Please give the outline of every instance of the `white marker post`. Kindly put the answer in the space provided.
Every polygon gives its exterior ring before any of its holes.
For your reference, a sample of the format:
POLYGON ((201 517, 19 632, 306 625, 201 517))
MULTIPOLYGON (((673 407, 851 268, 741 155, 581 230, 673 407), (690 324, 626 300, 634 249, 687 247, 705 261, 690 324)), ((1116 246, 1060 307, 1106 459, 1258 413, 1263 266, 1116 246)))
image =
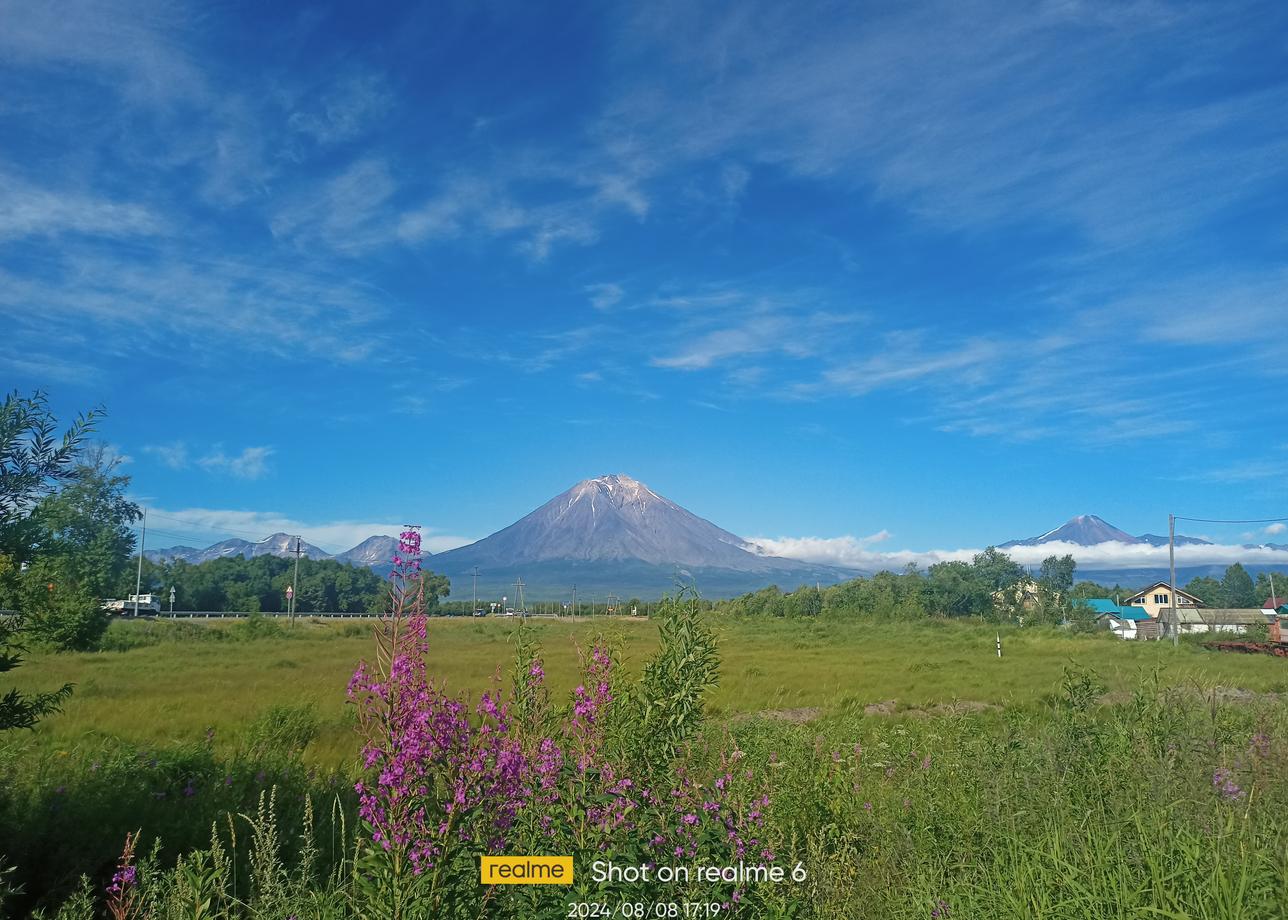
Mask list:
POLYGON ((999 632, 996 637, 996 649, 998 659, 1002 658, 1002 646, 999 632))

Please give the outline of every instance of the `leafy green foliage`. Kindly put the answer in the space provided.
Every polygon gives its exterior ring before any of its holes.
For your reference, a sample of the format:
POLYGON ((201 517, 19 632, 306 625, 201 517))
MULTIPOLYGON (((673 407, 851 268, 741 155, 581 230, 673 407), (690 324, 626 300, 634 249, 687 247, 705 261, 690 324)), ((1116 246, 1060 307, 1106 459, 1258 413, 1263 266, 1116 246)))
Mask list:
POLYGON ((1241 564, 1235 563, 1227 568, 1221 582, 1221 600, 1222 606, 1232 608, 1250 608, 1258 606, 1262 599, 1257 597, 1251 577, 1241 564))
MULTIPOLYGON (((84 473, 76 467, 78 452, 101 412, 96 409, 77 418, 59 440, 55 434, 57 423, 42 392, 24 398, 15 393, 8 395, 0 406, 0 609, 9 608, 0 615, 0 673, 11 671, 22 663, 27 637, 25 633, 34 595, 43 602, 36 611, 41 625, 57 624, 51 638, 80 640, 90 619, 83 614, 84 592, 73 587, 57 599, 40 598, 38 577, 49 574, 43 569, 28 573, 23 568, 33 557, 42 532, 42 519, 35 512, 39 502, 58 485, 84 473), (75 619, 79 610, 80 625, 67 623, 68 615, 75 619)), ((69 684, 57 690, 23 694, 12 688, 0 698, 0 730, 31 727, 44 716, 57 711, 72 690, 69 684)))
MULTIPOLYGON (((180 561, 158 563, 145 559, 143 569, 144 590, 167 596, 171 585, 176 589, 175 609, 185 611, 283 612, 287 609, 286 588, 294 582, 295 559, 264 555, 248 559, 239 556, 216 559, 195 565, 180 561)), ((319 611, 356 613, 379 612, 387 599, 388 589, 385 579, 368 568, 355 567, 331 560, 301 559, 296 609, 300 615, 319 611)), ((426 573, 427 607, 436 608, 438 598, 447 594, 450 584, 445 576, 426 573)), ((132 577, 127 591, 133 592, 132 577)))
POLYGON ((1023 568, 997 549, 991 547, 975 555, 970 563, 954 560, 937 563, 924 572, 912 565, 899 573, 885 571, 824 588, 805 586, 785 595, 776 586, 713 604, 716 611, 739 616, 762 617, 869 616, 886 619, 917 620, 932 616, 946 617, 977 616, 1006 619, 1025 617, 1027 622, 1062 623, 1068 616, 1068 606, 1075 563, 1072 557, 1050 557, 1044 564, 1047 581, 1041 584, 1040 597, 1035 597, 1023 568))
POLYGON ((684 743, 700 730, 704 721, 703 696, 718 683, 719 657, 715 635, 705 623, 696 597, 681 591, 676 598, 663 600, 656 616, 659 626, 659 650, 646 664, 636 694, 638 714, 630 736, 638 759, 650 767, 670 763, 684 743))

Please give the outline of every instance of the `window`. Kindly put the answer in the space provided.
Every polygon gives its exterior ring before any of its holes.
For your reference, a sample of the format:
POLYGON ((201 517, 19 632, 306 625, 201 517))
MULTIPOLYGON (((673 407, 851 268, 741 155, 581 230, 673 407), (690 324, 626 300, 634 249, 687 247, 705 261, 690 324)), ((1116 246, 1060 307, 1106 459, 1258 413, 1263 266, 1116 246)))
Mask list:
POLYGON ((1154 594, 1154 603, 1159 604, 1168 604, 1168 595, 1164 594, 1154 594))

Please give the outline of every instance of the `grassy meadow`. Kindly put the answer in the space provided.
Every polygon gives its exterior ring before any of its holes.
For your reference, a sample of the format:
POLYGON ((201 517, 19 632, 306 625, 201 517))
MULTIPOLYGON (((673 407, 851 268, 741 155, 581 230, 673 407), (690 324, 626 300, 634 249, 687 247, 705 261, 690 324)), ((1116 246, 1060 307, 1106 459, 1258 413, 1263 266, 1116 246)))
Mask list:
MULTIPOLYGON (((693 843, 683 858, 737 863, 745 838, 752 858, 806 866, 809 878, 792 886, 596 887, 583 880, 575 890, 480 889, 476 852, 465 845, 429 903, 435 916, 566 917, 572 901, 701 900, 742 916, 892 918, 1192 918, 1196 920, 1272 920, 1288 913, 1288 661, 1209 652, 1194 644, 1128 643, 1107 636, 1002 627, 1003 658, 995 655, 996 625, 975 621, 714 620, 720 681, 706 692, 705 718, 677 749, 680 759, 657 763, 633 746, 639 713, 603 721, 596 744, 642 784, 674 785, 678 811, 638 800, 627 824, 586 828, 585 819, 606 801, 626 801, 621 787, 601 788, 589 813, 574 795, 562 820, 526 806, 509 832, 507 852, 573 852, 580 873, 598 853, 637 863, 664 858, 648 842, 693 843)), ((345 690, 357 660, 373 656, 372 623, 302 621, 292 631, 274 622, 115 623, 98 653, 33 654, 13 675, 24 688, 77 687, 63 713, 0 740, 0 884, 8 878, 10 910, 64 920, 100 917, 125 833, 141 829, 134 917, 353 917, 382 915, 361 877, 371 871, 353 790, 361 741, 345 690)), ((661 642, 656 620, 529 620, 526 639, 539 645, 552 715, 523 729, 531 737, 575 738, 578 719, 567 705, 597 642, 615 650, 611 694, 623 703, 661 642)), ((518 621, 437 619, 428 622, 428 676, 473 701, 514 672, 518 621)), ((578 797, 586 794, 587 775, 565 764, 578 797)))
MULTIPOLYGON (((766 713, 811 719, 878 705, 886 715, 955 703, 1034 707, 1047 698, 1070 662, 1094 669, 1113 695, 1127 695, 1155 668, 1164 668, 1168 683, 1220 686, 1257 693, 1288 691, 1288 666, 1273 658, 1212 653, 1192 644, 1125 642, 1101 635, 1079 636, 1056 630, 1002 628, 1003 658, 995 656, 996 626, 963 622, 897 623, 753 620, 716 622, 722 662, 720 681, 710 696, 709 712, 718 718, 766 713)), ((370 621, 300 621, 293 629, 243 641, 193 639, 194 634, 229 632, 233 621, 114 623, 109 641, 117 634, 153 643, 117 651, 33 654, 13 676, 20 689, 40 689, 72 682, 76 692, 65 710, 17 739, 35 748, 65 750, 106 735, 150 746, 198 741, 213 727, 216 747, 225 751, 239 744, 251 719, 274 705, 306 703, 316 707, 320 733, 307 752, 309 759, 331 767, 352 760, 358 744, 344 690, 358 660, 371 656, 370 621)), ((515 620, 444 618, 429 621, 432 672, 451 690, 477 697, 509 669, 514 653, 515 620)), ((554 692, 569 693, 580 680, 579 653, 602 634, 620 646, 624 669, 635 671, 656 646, 656 626, 645 619, 532 619, 527 625, 546 651, 547 681, 554 692)))

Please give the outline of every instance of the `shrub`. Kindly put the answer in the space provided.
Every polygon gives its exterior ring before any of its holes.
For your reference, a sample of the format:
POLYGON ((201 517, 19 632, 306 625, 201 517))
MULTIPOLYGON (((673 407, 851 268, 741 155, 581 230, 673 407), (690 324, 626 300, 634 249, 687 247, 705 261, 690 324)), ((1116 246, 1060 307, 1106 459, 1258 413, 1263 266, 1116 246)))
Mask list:
POLYGON ((262 639, 281 638, 285 636, 286 632, 276 618, 265 616, 257 612, 252 612, 246 617, 233 624, 228 630, 229 638, 240 641, 250 641, 262 639))
POLYGON ((309 703, 293 705, 275 705, 268 708, 249 724, 246 733, 246 749, 249 759, 253 761, 269 760, 280 757, 294 758, 299 756, 318 733, 319 723, 316 707, 309 703))

